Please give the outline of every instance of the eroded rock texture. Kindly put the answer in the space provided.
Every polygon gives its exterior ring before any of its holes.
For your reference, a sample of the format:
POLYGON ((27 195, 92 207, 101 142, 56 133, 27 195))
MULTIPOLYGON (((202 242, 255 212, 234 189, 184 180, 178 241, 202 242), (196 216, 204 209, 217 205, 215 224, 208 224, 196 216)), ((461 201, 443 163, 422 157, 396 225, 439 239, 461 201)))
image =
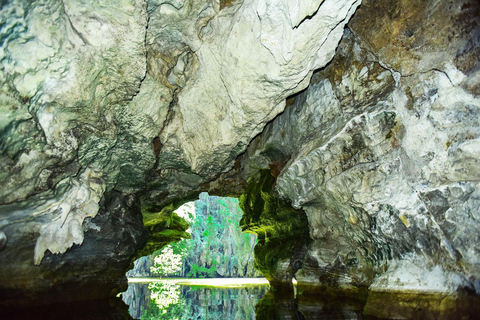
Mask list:
POLYGON ((307 233, 308 223, 305 214, 302 210, 296 210, 287 202, 277 198, 273 191, 275 179, 268 170, 261 170, 259 177, 251 177, 245 192, 240 198, 240 205, 244 213, 240 225, 244 231, 257 234, 257 243, 254 249, 255 257, 255 266, 276 290, 285 291, 289 290, 293 292, 292 279, 296 272, 301 268, 309 238, 307 233))
POLYGON ((470 58, 478 47, 478 5, 467 2, 460 4, 411 1, 385 5, 376 1, 365 1, 352 20, 332 63, 315 74, 308 89, 295 97, 283 114, 276 118, 252 144, 245 157, 247 174, 256 167, 287 161, 278 176, 276 188, 280 197, 290 200, 294 207, 303 209, 308 217, 311 242, 302 269, 295 275, 304 291, 319 292, 321 287, 335 287, 359 292, 364 288, 378 291, 399 290, 450 292, 461 290, 479 292, 478 229, 479 209, 478 184, 479 130, 478 67, 477 58, 470 58), (458 63, 466 60, 462 68, 458 63))
MULTIPOLYGON (((109 242, 113 236, 102 232, 108 226, 107 199, 137 196, 142 191, 147 207, 143 210, 147 231, 140 226, 134 227, 131 234, 149 232, 150 240, 140 253, 154 247, 155 235, 161 234, 165 219, 163 205, 195 198, 199 191, 227 185, 220 183, 209 187, 208 182, 232 168, 236 157, 243 152, 252 138, 285 107, 285 98, 305 88, 313 71, 329 62, 348 22, 360 1, 202 1, 152 1, 132 0, 91 3, 55 0, 35 1, 12 0, 1 2, 1 67, 1 156, 0 227, 9 241, 0 258, 2 264, 1 283, 4 303, 14 303, 15 290, 36 292, 49 291, 49 285, 39 286, 32 278, 46 278, 48 260, 75 261, 80 267, 99 257, 83 248, 103 241, 89 240, 88 221, 100 218, 98 228, 109 242), (21 265, 24 270, 25 281, 12 270, 21 265)), ((232 189, 223 188, 223 193, 240 193, 245 185, 228 176, 232 189)), ((66 285, 78 277, 74 271, 57 276, 66 285)), ((93 279, 99 274, 93 267, 79 273, 93 279)), ((82 299, 80 294, 72 298, 60 292, 54 300, 82 299)), ((140 211, 138 204, 124 209, 133 216, 140 211)), ((132 244, 145 245, 146 239, 137 239, 132 244)), ((112 273, 108 277, 115 283, 119 275, 112 273)), ((110 273, 106 264, 102 272, 110 273)))
POLYGON ((477 1, 362 1, 347 0, 301 1, 238 0, 234 1, 104 1, 100 4, 56 0, 32 1, 13 0, 1 2, 0 143, 0 229, 6 237, 4 250, 0 252, 2 303, 14 303, 17 294, 30 291, 30 298, 69 299, 66 293, 53 294, 53 286, 75 284, 87 287, 97 278, 103 279, 95 297, 80 293, 71 299, 89 299, 110 295, 135 255, 146 254, 161 244, 187 236, 181 220, 168 232, 174 208, 204 191, 247 198, 244 227, 263 236, 257 263, 272 281, 284 282, 296 274, 300 291, 314 293, 325 287, 361 292, 368 290, 410 290, 453 293, 459 290, 479 293, 479 177, 480 134, 479 67, 480 15, 477 1), (283 252, 278 245, 293 237, 303 241, 283 252), (264 181, 256 197, 248 183, 264 181))

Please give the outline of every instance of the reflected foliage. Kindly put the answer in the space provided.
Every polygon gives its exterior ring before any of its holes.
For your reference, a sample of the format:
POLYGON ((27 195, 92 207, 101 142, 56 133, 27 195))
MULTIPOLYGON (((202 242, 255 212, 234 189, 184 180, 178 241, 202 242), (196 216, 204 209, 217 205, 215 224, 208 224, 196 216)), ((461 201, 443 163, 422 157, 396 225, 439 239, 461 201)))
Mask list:
POLYGON ((186 305, 186 301, 181 295, 180 286, 172 283, 164 282, 162 283, 151 283, 147 286, 151 292, 150 295, 150 301, 149 308, 146 309, 141 319, 146 319, 150 320, 157 319, 182 319, 183 313, 186 305))
POLYGON ((268 286, 249 286, 238 288, 221 288, 190 286, 168 286, 158 285, 150 286, 145 283, 130 283, 128 291, 123 294, 123 299, 130 307, 129 311, 133 318, 138 319, 248 319, 269 320, 286 319, 293 320, 316 319, 427 319, 477 319, 480 312, 480 300, 478 296, 454 296, 419 294, 380 293, 370 292, 368 301, 347 296, 339 291, 336 295, 327 296, 295 294, 294 291, 268 291, 268 286))
POLYGON ((166 281, 155 283, 138 283, 130 284, 128 291, 124 293, 123 300, 130 305, 130 313, 134 319, 166 319, 171 320, 176 319, 180 320, 185 319, 255 319, 255 305, 268 290, 268 285, 242 287, 238 288, 224 288, 178 285, 170 283, 166 281))

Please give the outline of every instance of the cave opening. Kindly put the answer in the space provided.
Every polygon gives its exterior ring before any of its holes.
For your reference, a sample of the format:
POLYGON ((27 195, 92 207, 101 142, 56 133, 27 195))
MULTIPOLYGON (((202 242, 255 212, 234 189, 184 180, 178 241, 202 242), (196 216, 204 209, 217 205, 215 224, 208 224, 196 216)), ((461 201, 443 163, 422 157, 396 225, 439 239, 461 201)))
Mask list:
MULTIPOLYGON (((177 215, 169 218, 173 221, 177 216, 190 224, 186 231, 190 238, 177 239, 149 255, 138 258, 134 263, 134 268, 127 272, 127 277, 139 277, 224 278, 262 277, 261 273, 254 269, 254 248, 257 243, 257 234, 244 232, 239 225, 243 214, 237 198, 227 197, 211 196, 204 192, 200 194, 198 200, 185 203, 173 212, 177 215)), ((172 222, 166 226, 173 228, 172 222)))
POLYGON ((185 203, 170 214, 171 223, 166 226, 174 229, 175 220, 179 218, 189 223, 187 231, 190 236, 168 244, 157 250, 153 254, 141 257, 135 261, 132 269, 127 272, 129 283, 127 291, 121 294, 123 301, 128 305, 131 316, 140 319, 162 316, 162 317, 181 318, 187 316, 196 318, 204 314, 218 314, 219 318, 238 313, 246 315, 253 313, 255 305, 269 290, 268 280, 254 267, 254 248, 257 243, 257 235, 253 233, 243 232, 240 224, 243 214, 238 198, 211 196, 206 193, 201 193, 198 200, 185 203), (198 306, 199 298, 204 301, 198 306))

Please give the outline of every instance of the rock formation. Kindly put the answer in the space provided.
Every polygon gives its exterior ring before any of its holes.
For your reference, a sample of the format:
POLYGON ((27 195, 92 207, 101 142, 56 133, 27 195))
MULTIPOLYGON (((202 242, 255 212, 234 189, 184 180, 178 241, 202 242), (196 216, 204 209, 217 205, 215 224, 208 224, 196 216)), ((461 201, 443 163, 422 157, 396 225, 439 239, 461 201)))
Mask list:
MULTIPOLYGON (((160 254, 159 252, 137 259, 134 264, 134 268, 128 271, 127 277, 182 277, 191 278, 198 277, 221 278, 246 278, 261 277, 262 275, 254 266, 254 248, 257 242, 257 235, 244 233, 239 226, 239 222, 244 212, 240 209, 238 199, 227 197, 210 196, 206 193, 201 193, 198 200, 181 206, 175 212, 190 223, 190 228, 186 231, 191 234, 188 238, 170 245, 173 254, 181 255, 181 262, 177 272, 166 274, 163 267, 158 270, 162 273, 152 271, 156 264, 155 260, 160 254)), ((167 267, 172 264, 167 263, 167 267)))
POLYGON ((0 256, 0 296, 4 304, 18 304, 20 295, 43 302, 101 298, 117 292, 132 258, 184 235, 185 225, 167 223, 175 206, 196 198, 201 191, 243 197, 246 214, 243 227, 268 240, 258 258, 267 277, 275 283, 288 283, 295 274, 300 291, 312 295, 326 288, 356 293, 394 292, 480 293, 479 227, 480 87, 480 13, 477 1, 365 1, 241 0, 104 1, 101 5, 71 0, 9 0, 1 4, 0 141, 0 229, 8 240, 0 256), (292 237, 305 239, 285 252, 276 251, 280 243, 292 237), (261 204, 270 204, 265 212, 261 204))

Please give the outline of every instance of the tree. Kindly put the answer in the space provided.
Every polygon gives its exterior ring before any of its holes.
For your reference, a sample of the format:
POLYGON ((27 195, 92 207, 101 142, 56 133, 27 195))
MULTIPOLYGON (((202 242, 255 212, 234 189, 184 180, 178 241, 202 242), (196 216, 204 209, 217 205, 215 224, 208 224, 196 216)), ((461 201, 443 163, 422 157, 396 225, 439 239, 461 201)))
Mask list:
POLYGON ((202 193, 198 201, 185 207, 180 215, 189 221, 190 227, 191 239, 185 240, 170 244, 162 250, 155 253, 156 257, 152 261, 153 267, 150 267, 151 273, 156 276, 205 277, 250 277, 261 276, 253 267, 253 247, 256 243, 256 235, 243 233, 238 225, 243 213, 239 206, 238 199, 210 196, 206 193, 202 193))
POLYGON ((173 249, 170 244, 161 250, 160 255, 156 256, 154 260, 155 262, 154 266, 150 268, 151 272, 157 275, 162 276, 174 275, 182 270, 183 257, 186 255, 186 250, 183 250, 179 253, 174 253, 173 249))

